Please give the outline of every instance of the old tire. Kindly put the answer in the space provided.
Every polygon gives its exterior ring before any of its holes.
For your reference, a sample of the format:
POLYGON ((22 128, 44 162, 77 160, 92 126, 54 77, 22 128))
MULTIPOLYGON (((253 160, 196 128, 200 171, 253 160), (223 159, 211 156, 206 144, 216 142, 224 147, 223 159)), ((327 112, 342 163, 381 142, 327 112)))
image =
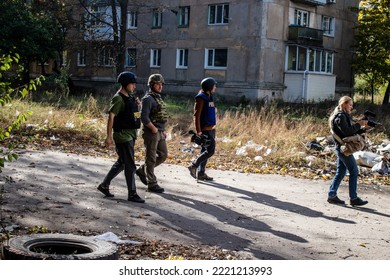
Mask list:
POLYGON ((36 235, 22 236, 15 237, 10 239, 7 246, 4 246, 4 258, 11 260, 65 260, 111 260, 118 259, 117 246, 106 241, 100 240, 93 237, 80 236, 69 234, 34 234, 36 235))

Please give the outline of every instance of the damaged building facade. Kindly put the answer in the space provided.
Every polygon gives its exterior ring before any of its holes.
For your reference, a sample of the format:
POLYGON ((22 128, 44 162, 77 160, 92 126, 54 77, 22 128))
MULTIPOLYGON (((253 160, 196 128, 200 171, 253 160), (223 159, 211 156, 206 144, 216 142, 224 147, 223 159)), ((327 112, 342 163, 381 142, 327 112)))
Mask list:
POLYGON ((353 58, 354 28, 357 23, 357 11, 360 1, 318 0, 253 0, 199 1, 195 0, 129 1, 126 9, 113 5, 108 0, 88 1, 71 1, 74 5, 73 16, 81 23, 69 32, 72 42, 67 48, 67 59, 72 80, 75 85, 87 87, 94 83, 96 89, 103 90, 112 87, 119 70, 134 71, 139 78, 138 90, 146 90, 146 80, 151 73, 161 73, 165 79, 165 92, 193 95, 200 87, 199 83, 204 77, 213 76, 218 82, 218 94, 228 99, 268 100, 277 98, 290 102, 314 102, 322 100, 333 99, 339 95, 350 94, 353 89, 353 74, 351 63, 353 58), (114 42, 119 36, 112 27, 113 23, 120 27, 122 16, 126 17, 126 31, 124 47, 114 42), (122 56, 118 55, 118 51, 125 52, 122 56))

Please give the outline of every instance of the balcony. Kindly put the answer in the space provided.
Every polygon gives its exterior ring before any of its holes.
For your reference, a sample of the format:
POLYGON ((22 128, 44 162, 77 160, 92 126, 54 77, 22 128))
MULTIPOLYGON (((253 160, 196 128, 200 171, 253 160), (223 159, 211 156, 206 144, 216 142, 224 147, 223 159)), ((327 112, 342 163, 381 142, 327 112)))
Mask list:
POLYGON ((323 30, 315 29, 297 25, 290 25, 289 28, 289 33, 288 40, 295 43, 304 45, 322 47, 323 45, 323 30))
POLYGON ((306 4, 312 6, 321 6, 325 5, 330 1, 328 0, 290 0, 293 2, 301 3, 306 4))

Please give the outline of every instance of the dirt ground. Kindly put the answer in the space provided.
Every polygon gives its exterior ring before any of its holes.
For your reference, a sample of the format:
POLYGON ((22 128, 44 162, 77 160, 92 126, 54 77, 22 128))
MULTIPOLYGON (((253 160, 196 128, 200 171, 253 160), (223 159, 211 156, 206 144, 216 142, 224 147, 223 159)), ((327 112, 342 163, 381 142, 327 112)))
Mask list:
MULTIPOLYGON (((146 204, 128 203, 124 175, 120 174, 112 183, 113 198, 105 198, 96 188, 115 160, 111 159, 48 151, 27 151, 22 154, 19 160, 6 165, 2 175, 11 176, 15 183, 5 185, 3 215, 8 226, 16 225, 22 227, 45 227, 51 231, 70 233, 80 231, 112 232, 118 235, 129 234, 155 240, 161 240, 175 243, 218 246, 223 249, 236 251, 242 259, 297 260, 338 260, 342 259, 365 260, 390 260, 390 190, 386 187, 381 188, 373 185, 359 186, 359 195, 370 202, 365 207, 337 206, 326 203, 327 192, 330 182, 299 179, 274 175, 247 174, 229 171, 209 170, 208 174, 216 179, 210 183, 201 183, 193 179, 185 167, 167 164, 158 167, 156 171, 160 184, 167 191, 163 194, 148 193, 145 186, 137 179, 138 194, 146 199, 146 204)), ((339 197, 348 201, 348 189, 345 181, 339 190, 339 197)))

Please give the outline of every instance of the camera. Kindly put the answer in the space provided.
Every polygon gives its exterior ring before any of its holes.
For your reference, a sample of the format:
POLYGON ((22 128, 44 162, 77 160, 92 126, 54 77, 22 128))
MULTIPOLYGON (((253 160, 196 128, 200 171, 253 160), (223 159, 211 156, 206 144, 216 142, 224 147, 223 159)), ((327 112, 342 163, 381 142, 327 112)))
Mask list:
POLYGON ((196 143, 198 145, 206 148, 206 147, 210 146, 211 141, 210 140, 207 135, 202 135, 204 134, 198 135, 192 130, 191 131, 190 129, 189 134, 192 134, 191 138, 191 142, 196 143))
POLYGON ((364 115, 363 120, 367 120, 368 122, 368 126, 373 127, 375 127, 378 123, 374 121, 369 119, 371 116, 371 118, 375 118, 376 116, 376 114, 368 110, 367 109, 364 113, 364 115))

